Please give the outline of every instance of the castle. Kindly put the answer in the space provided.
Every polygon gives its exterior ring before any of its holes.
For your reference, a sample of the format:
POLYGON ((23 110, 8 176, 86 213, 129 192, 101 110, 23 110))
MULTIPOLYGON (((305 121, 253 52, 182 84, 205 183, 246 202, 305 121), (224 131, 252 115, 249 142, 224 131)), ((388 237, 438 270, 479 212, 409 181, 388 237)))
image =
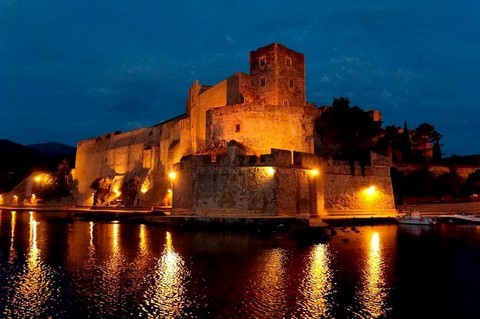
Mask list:
POLYGON ((191 86, 186 103, 186 113, 156 125, 123 133, 115 132, 78 142, 74 176, 78 181, 79 205, 111 205, 121 201, 128 206, 169 206, 173 214, 237 216, 244 215, 294 216, 333 216, 337 214, 380 214, 394 212, 394 202, 389 170, 390 161, 372 153, 372 164, 361 171, 358 166, 355 173, 348 164, 339 162, 324 162, 314 154, 315 147, 319 146, 314 127, 315 120, 321 113, 320 109, 305 101, 305 56, 278 43, 274 43, 250 52, 250 74, 239 72, 212 86, 202 85, 197 81, 191 86))

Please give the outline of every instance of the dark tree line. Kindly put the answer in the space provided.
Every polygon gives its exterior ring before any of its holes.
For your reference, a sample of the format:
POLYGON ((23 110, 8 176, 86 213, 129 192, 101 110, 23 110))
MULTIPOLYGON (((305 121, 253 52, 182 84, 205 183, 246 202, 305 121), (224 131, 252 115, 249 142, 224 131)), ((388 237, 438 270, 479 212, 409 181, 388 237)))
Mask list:
POLYGON ((441 146, 440 142, 442 135, 436 131, 435 127, 428 123, 422 123, 414 130, 409 130, 405 122, 403 129, 396 126, 387 126, 384 130, 381 122, 374 119, 371 113, 363 110, 358 106, 351 106, 348 98, 340 98, 334 98, 331 106, 325 107, 321 115, 316 121, 315 125, 316 131, 321 141, 321 145, 315 152, 323 157, 342 160, 363 162, 368 161, 369 152, 373 151, 388 156, 392 156, 393 163, 422 163, 439 162, 441 158, 441 146))
POLYGON ((326 108, 316 122, 316 132, 321 138, 322 145, 317 152, 325 158, 330 158, 349 161, 368 162, 370 150, 374 148, 374 141, 381 131, 381 122, 374 121, 371 115, 357 106, 350 106, 350 102, 348 98, 335 98, 331 106, 326 108))
POLYGON ((404 204, 407 198, 415 198, 420 199, 425 202, 453 202, 458 201, 465 202, 477 199, 480 194, 480 168, 471 173, 464 181, 453 168, 449 171, 436 176, 425 167, 405 173, 402 172, 393 166, 391 170, 392 183, 395 196, 395 200, 397 204, 404 204))

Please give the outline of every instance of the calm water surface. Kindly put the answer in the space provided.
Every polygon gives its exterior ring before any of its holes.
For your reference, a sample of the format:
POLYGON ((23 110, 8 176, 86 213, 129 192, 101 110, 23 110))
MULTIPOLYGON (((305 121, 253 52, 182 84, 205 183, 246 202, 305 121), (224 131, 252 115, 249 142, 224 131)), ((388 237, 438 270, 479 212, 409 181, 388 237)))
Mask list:
POLYGON ((433 226, 375 226, 337 228, 337 235, 324 244, 300 245, 281 232, 267 235, 233 232, 185 232, 138 224, 129 224, 47 220, 44 213, 0 211, 0 317, 5 318, 374 318, 480 318, 480 227, 443 224, 433 226))

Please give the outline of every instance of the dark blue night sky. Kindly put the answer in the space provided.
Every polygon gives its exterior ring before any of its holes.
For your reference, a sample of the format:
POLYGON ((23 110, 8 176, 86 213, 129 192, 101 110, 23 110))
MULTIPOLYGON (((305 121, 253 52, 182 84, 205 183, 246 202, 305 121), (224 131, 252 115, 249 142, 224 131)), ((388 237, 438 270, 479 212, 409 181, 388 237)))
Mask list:
POLYGON ((383 114, 384 125, 402 125, 406 120, 410 129, 428 121, 444 136, 442 140, 444 155, 467 155, 480 153, 480 28, 480 1, 474 1, 352 1, 249 1, 122 1, 0 0, 0 138, 26 144, 54 141, 75 146, 77 141, 117 130, 124 131, 158 123, 183 113, 188 89, 197 78, 202 84, 214 84, 239 71, 248 72, 248 52, 276 41, 306 55, 307 100, 320 106, 331 103, 334 97, 349 97, 352 103, 366 109, 379 109, 383 114))

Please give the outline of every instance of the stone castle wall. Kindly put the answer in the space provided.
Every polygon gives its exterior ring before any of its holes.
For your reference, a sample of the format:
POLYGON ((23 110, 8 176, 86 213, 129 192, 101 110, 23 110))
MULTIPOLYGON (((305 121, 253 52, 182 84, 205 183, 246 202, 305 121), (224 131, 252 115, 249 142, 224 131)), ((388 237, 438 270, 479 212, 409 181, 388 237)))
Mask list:
POLYGON ((275 44, 260 48, 250 53, 250 73, 252 76, 252 83, 257 93, 257 100, 260 104, 273 105, 286 105, 302 107, 306 105, 305 94, 305 70, 304 66, 305 62, 304 55, 279 44, 275 44))
POLYGON ((372 153, 371 155, 372 159, 371 164, 362 168, 357 162, 353 169, 348 162, 326 162, 324 166, 324 180, 325 210, 334 215, 338 211, 348 212, 349 211, 363 211, 366 213, 374 213, 379 211, 388 213, 394 211, 395 206, 390 174, 390 162, 388 158, 372 153))
MULTIPOLYGON (((173 189, 173 214, 177 215, 182 214, 234 216, 246 215, 293 216, 306 217, 318 214, 317 197, 323 195, 317 191, 321 177, 312 175, 310 168, 292 165, 292 152, 276 150, 273 154, 262 158, 263 163, 256 156, 222 156, 216 163, 212 163, 209 156, 195 156, 184 160, 176 166, 177 177, 173 189), (287 166, 284 159, 289 156, 290 160, 287 166), (257 161, 252 164, 252 157, 257 161)), ((317 167, 319 162, 318 157, 316 161, 317 167)))
POLYGON ((300 152, 310 153, 314 153, 314 122, 315 118, 318 114, 317 109, 295 108, 273 105, 243 104, 228 107, 211 109, 207 113, 207 120, 206 124, 207 134, 207 139, 213 145, 225 143, 231 140, 234 140, 240 143, 252 154, 259 155, 269 153, 272 148, 283 149, 288 149, 300 152))
POLYGON ((111 193, 118 192, 125 181, 137 176, 144 191, 140 193, 137 204, 142 205, 161 204, 165 199, 170 188, 167 174, 172 168, 174 163, 179 161, 182 156, 191 153, 189 131, 190 122, 188 118, 178 118, 159 125, 122 133, 118 132, 79 142, 77 146, 76 161, 76 166, 73 177, 78 180, 79 204, 92 206, 93 202, 91 184, 98 178, 108 177, 112 181, 111 193))

